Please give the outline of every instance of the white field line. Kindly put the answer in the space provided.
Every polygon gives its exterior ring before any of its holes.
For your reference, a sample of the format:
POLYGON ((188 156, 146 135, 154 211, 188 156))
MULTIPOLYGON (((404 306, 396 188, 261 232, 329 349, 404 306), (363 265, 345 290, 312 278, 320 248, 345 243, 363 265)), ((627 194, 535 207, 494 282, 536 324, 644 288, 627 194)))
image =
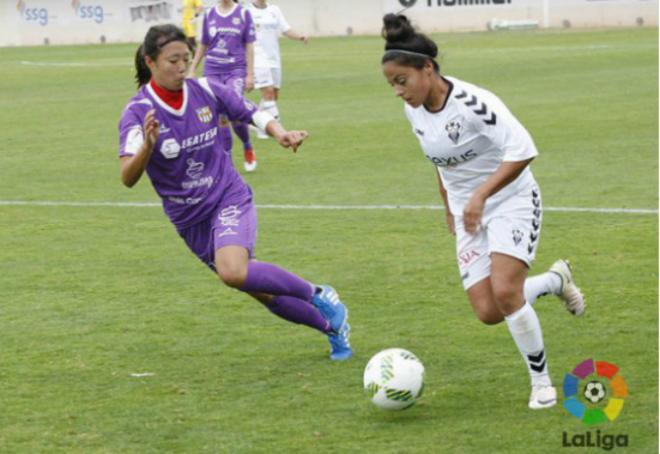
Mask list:
POLYGON ((86 62, 82 61, 58 62, 44 62, 24 61, 20 61, 20 64, 25 66, 48 67, 119 67, 117 66, 126 67, 131 67, 130 62, 125 61, 119 62, 120 61, 108 62, 86 62))
MULTIPOLYGON (((316 204, 304 205, 282 204, 257 204, 257 208, 262 209, 303 210, 443 210, 442 206, 428 205, 322 205, 316 204)), ((161 203, 153 202, 87 202, 43 201, 0 200, 0 206, 37 206, 62 207, 161 207, 161 203)), ((598 213, 629 214, 658 214, 658 209, 636 208, 610 208, 588 207, 544 207, 543 211, 556 212, 575 212, 598 213)))

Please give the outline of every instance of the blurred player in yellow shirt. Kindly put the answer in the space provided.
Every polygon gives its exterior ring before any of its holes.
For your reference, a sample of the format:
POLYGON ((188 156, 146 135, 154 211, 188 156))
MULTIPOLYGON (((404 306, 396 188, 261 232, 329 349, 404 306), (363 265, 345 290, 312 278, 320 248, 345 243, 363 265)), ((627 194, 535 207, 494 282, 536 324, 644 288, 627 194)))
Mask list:
POLYGON ((196 47, 196 17, 203 12, 204 8, 202 0, 183 0, 182 6, 183 28, 185 34, 188 42, 194 51, 196 47))

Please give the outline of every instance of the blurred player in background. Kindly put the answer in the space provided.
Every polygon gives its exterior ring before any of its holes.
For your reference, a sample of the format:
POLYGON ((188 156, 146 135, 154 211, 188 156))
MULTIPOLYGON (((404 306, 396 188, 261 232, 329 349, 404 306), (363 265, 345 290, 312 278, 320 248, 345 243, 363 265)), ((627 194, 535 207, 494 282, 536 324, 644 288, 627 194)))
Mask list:
POLYGON ((136 54, 135 61, 139 90, 123 110, 119 125, 119 157, 122 182, 129 187, 135 185, 145 171, 162 201, 164 211, 192 252, 216 273, 225 284, 248 294, 263 304, 273 313, 286 320, 311 327, 327 335, 331 346, 331 360, 345 360, 353 354, 348 341, 350 327, 347 322, 348 312, 331 286, 317 286, 271 263, 256 261, 254 257, 257 229, 256 211, 250 187, 245 183, 232 164, 231 157, 219 136, 219 116, 223 115, 231 120, 254 123, 268 132, 284 147, 296 151, 307 135, 305 131, 287 131, 267 113, 258 111, 257 107, 232 89, 211 78, 186 78, 190 55, 185 33, 174 25, 161 25, 150 28, 136 54))
POLYGON ((182 5, 182 15, 183 29, 188 41, 189 45, 193 51, 196 49, 196 37, 197 33, 196 18, 205 10, 201 0, 183 0, 182 5))
POLYGON ((510 332, 528 367, 532 388, 528 407, 535 409, 551 407, 556 404, 556 391, 549 376, 540 322, 532 306, 540 295, 552 294, 559 295, 572 315, 580 315, 585 311, 584 297, 575 285, 567 262, 558 259, 546 273, 528 278, 528 270, 534 260, 539 241, 542 218, 541 193, 528 165, 538 153, 532 139, 527 131, 496 96, 488 91, 458 79, 442 75, 436 59, 438 52, 436 44, 426 36, 416 32, 405 16, 389 14, 384 17, 383 36, 387 42, 381 62, 384 75, 398 96, 405 100, 405 113, 426 157, 434 164, 450 232, 455 235, 458 264, 465 291, 478 318, 487 325, 506 321, 510 332))
MULTIPOLYGON (((201 60, 205 56, 204 75, 218 80, 231 88, 240 95, 253 89, 254 55, 253 43, 256 38, 254 26, 251 15, 247 9, 231 0, 220 0, 216 6, 207 10, 204 16, 201 41, 195 53, 188 77, 194 77, 195 71, 201 60)), ((251 143, 247 124, 243 122, 233 122, 233 129, 243 144, 244 154, 244 167, 247 172, 255 171, 257 165, 256 156, 251 143)), ((232 150, 232 138, 226 120, 222 118, 223 126, 221 130, 222 137, 225 142, 225 150, 232 150)))
MULTIPOLYGON (((279 44, 280 33, 293 40, 299 40, 307 44, 308 37, 292 30, 283 15, 279 7, 263 0, 255 0, 247 6, 254 21, 256 32, 256 40, 254 44, 254 74, 255 88, 260 89, 261 94, 260 109, 269 113, 280 122, 277 102, 282 81, 282 71, 279 44)), ((257 137, 264 139, 269 137, 264 131, 257 130, 257 137)))

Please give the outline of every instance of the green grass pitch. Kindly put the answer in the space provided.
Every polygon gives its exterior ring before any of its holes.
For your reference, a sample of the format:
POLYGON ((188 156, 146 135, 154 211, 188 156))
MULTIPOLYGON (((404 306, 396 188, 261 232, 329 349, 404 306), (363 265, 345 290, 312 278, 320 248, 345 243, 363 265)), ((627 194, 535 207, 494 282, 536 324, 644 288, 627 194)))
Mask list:
MULTIPOLYGON (((485 326, 476 321, 461 287, 451 238, 446 231, 441 210, 336 210, 260 209, 258 256, 286 267, 314 281, 333 283, 350 309, 355 357, 344 364, 328 361, 326 339, 311 330, 282 322, 246 296, 222 286, 187 250, 158 207, 0 205, 0 452, 7 453, 290 453, 303 452, 330 453, 562 453, 562 435, 586 433, 587 429, 560 406, 536 413, 527 409, 529 377, 505 326, 485 326), (419 404, 402 413, 383 413, 371 405, 362 391, 362 371, 371 355, 388 346, 410 349, 423 360, 427 370, 425 394, 419 404)), ((634 29, 433 35, 441 48, 443 72, 485 87, 499 95, 531 132, 541 153, 531 166, 542 188, 545 207, 658 209, 658 29, 634 29)), ((285 126, 310 130, 311 138, 295 156, 270 141, 255 141, 260 166, 247 177, 259 205, 439 205, 435 178, 403 114, 403 107, 379 72, 383 40, 373 37, 313 39, 308 46, 283 40, 284 82, 280 106, 285 126)), ((116 126, 122 108, 134 92, 132 61, 135 45, 0 49, 0 201, 113 202, 158 202, 146 178, 130 191, 121 185, 118 172, 116 126)), ((551 373, 561 395, 562 376, 587 357, 618 364, 631 392, 618 419, 597 428, 603 434, 626 434, 630 442, 624 453, 658 452, 658 214, 545 211, 541 245, 531 273, 543 272, 557 257, 570 257, 589 304, 586 316, 574 320, 552 296, 535 305, 542 323, 551 373)), ((602 452, 600 448, 573 448, 570 452, 602 452)))

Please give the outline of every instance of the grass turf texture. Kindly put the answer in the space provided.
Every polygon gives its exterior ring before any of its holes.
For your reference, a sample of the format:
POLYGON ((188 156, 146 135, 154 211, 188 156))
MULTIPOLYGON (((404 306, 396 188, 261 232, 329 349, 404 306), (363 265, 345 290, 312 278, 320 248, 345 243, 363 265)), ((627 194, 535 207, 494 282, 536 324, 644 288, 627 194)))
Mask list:
MULTIPOLYGON (((485 327, 475 319, 460 285, 452 241, 440 211, 338 211, 260 210, 258 255, 313 280, 334 284, 350 308, 355 358, 339 365, 328 361, 325 338, 310 330, 283 322, 240 293, 223 287, 187 250, 158 208, 0 206, 0 285, 2 348, 0 407, 0 452, 436 452, 558 452, 564 431, 582 434, 588 429, 560 407, 536 413, 527 409, 528 380, 523 363, 505 326, 485 327), (371 406, 361 390, 362 371, 372 353, 395 345, 416 352, 427 368, 426 394, 418 406, 399 414, 384 413, 371 406), (130 377, 144 371, 154 376, 130 377)), ((658 29, 623 30, 437 35, 444 72, 494 90, 531 131, 542 155, 532 164, 547 206, 657 208, 658 29)), ((280 107, 286 127, 308 129, 313 135, 296 156, 270 142, 254 141, 260 162, 258 172, 246 176, 260 204, 439 204, 435 179, 378 65, 383 42, 376 38, 313 39, 308 47, 283 40, 284 82, 280 107)), ((0 200, 107 201, 157 201, 146 179, 130 192, 121 186, 116 159, 116 122, 131 93, 133 45, 2 49, 3 77, 0 82, 1 125, 0 200), (20 61, 78 64, 74 66, 29 66, 20 61)), ((537 303, 554 382, 560 388, 564 373, 590 357, 618 364, 631 392, 617 421, 597 428, 604 434, 629 434, 629 452, 657 452, 658 223, 655 215, 545 212, 541 246, 532 273, 544 271, 557 257, 571 257, 590 306, 585 317, 573 320, 553 297, 537 303)), ((235 146, 236 163, 240 165, 240 145, 235 146)))

